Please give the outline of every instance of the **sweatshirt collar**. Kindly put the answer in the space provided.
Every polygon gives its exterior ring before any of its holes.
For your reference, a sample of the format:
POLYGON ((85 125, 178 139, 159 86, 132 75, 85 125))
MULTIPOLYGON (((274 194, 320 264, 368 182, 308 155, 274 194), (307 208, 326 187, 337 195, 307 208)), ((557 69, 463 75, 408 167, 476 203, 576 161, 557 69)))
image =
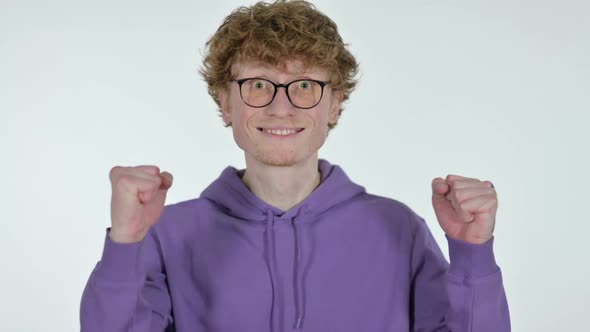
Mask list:
POLYGON ((318 166, 321 176, 320 184, 301 202, 287 211, 284 211, 265 202, 252 193, 241 178, 246 169, 239 170, 232 166, 227 166, 216 180, 201 193, 201 197, 211 200, 224 209, 231 215, 239 219, 250 221, 266 222, 268 209, 272 211, 274 215, 283 219, 290 219, 300 213, 300 209, 304 206, 307 214, 318 214, 350 199, 360 193, 364 192, 365 188, 351 181, 340 166, 332 164, 326 160, 318 159, 318 166))

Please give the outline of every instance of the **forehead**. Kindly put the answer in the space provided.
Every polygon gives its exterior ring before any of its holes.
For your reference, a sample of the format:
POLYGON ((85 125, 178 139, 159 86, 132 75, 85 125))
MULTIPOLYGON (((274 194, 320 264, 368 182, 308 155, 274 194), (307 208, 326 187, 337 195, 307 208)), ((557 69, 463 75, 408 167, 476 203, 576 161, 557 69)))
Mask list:
POLYGON ((328 79, 329 72, 322 68, 311 66, 306 66, 300 61, 285 61, 284 65, 276 66, 272 66, 267 64, 248 61, 237 62, 232 65, 232 73, 237 77, 244 77, 263 76, 277 80, 289 79, 303 76, 306 77, 321 79, 328 79))

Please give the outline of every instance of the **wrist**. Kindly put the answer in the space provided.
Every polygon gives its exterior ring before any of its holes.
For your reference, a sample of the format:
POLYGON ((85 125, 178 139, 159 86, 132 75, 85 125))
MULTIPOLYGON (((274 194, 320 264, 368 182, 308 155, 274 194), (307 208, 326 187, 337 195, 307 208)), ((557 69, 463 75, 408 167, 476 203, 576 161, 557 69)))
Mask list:
POLYGON ((95 269, 97 275, 100 280, 107 280, 113 282, 125 282, 137 280, 138 275, 138 262, 141 248, 143 244, 141 242, 131 243, 121 243, 115 242, 111 239, 109 234, 111 229, 107 228, 107 235, 105 239, 102 255, 100 260, 95 269))
POLYGON ((134 233, 127 233, 118 231, 118 229, 111 227, 108 232, 108 235, 111 241, 122 244, 128 244, 141 242, 145 236, 146 232, 138 233, 132 234, 134 233))
POLYGON ((458 240, 446 235, 449 247, 450 269, 450 274, 461 277, 474 278, 484 277, 495 273, 498 269, 493 250, 494 237, 484 243, 480 244, 476 244, 458 240))

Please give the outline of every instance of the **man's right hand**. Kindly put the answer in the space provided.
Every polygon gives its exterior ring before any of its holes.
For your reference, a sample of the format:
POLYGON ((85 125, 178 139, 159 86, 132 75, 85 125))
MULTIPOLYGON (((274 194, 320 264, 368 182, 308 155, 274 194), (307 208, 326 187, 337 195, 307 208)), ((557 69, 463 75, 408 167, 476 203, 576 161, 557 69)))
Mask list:
POLYGON ((142 241, 151 226, 158 221, 164 207, 167 191, 171 187, 173 180, 172 174, 165 172, 160 173, 158 166, 144 165, 145 166, 126 167, 116 166, 112 168, 109 174, 112 187, 111 210, 111 228, 109 234, 111 240, 120 243, 130 243, 142 241))

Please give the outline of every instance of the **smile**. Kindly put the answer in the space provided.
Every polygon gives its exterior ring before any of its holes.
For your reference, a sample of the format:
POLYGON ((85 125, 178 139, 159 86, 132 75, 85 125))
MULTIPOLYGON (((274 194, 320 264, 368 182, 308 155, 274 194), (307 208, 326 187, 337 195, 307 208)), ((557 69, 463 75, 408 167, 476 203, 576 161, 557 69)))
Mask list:
POLYGON ((256 128, 260 131, 266 134, 272 135, 275 136, 291 136, 296 134, 304 130, 304 128, 289 129, 277 128, 256 128))

